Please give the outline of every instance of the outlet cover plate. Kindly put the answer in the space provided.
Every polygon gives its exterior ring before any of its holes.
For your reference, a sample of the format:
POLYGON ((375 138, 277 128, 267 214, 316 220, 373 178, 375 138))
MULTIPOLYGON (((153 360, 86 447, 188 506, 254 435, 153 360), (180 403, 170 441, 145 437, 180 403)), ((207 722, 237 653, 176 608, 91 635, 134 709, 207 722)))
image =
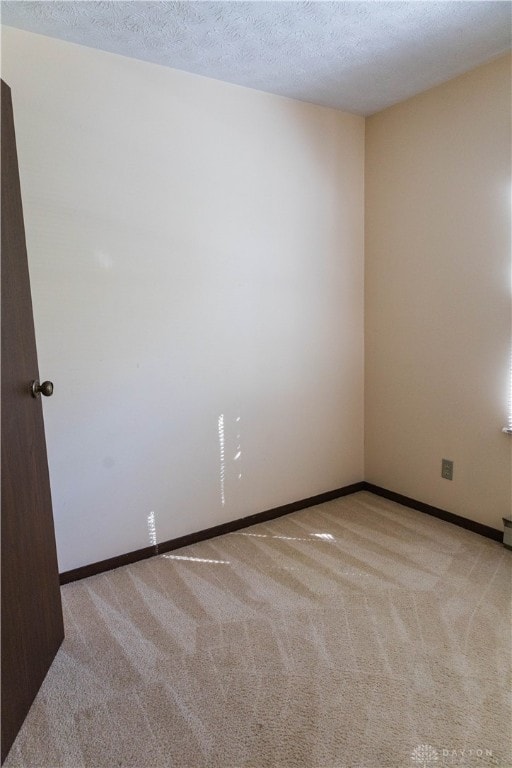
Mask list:
POLYGON ((442 459, 442 465, 441 474, 442 478, 449 480, 453 480, 453 460, 442 459))

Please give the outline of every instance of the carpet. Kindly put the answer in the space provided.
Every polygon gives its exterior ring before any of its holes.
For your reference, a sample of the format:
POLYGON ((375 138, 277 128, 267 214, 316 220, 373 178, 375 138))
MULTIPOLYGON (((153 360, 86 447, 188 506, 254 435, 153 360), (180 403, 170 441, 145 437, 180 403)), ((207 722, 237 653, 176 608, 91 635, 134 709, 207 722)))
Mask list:
POLYGON ((512 725, 510 704, 512 553, 491 540, 363 491, 277 519, 63 586, 62 590, 66 637, 5 764, 5 768, 419 768, 512 766, 512 725))

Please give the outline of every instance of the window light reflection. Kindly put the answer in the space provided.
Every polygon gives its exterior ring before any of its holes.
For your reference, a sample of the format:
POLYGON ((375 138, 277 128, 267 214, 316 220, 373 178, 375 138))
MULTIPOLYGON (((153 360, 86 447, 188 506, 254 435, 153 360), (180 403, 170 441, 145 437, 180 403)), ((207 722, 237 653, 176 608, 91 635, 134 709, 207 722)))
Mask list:
POLYGON ((223 564, 230 565, 230 561, 201 558, 189 556, 183 556, 175 555, 165 554, 161 556, 167 559, 186 561, 203 563, 210 564, 223 564))
POLYGON ((266 534, 260 534, 244 532, 234 532, 229 535, 236 535, 260 538, 269 538, 283 540, 299 541, 312 542, 313 538, 328 542, 334 542, 337 540, 330 534, 323 533, 317 534, 318 533, 310 534, 310 538, 300 537, 295 537, 266 534))

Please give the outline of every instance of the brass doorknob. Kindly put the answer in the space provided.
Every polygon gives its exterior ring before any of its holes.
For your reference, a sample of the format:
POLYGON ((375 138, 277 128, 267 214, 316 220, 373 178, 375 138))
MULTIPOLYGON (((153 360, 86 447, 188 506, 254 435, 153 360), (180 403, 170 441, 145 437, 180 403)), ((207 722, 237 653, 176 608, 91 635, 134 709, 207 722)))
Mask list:
POLYGON ((41 385, 38 380, 34 380, 31 384, 31 392, 33 397, 38 397, 41 393, 46 397, 52 396, 54 387, 52 381, 44 381, 41 385))

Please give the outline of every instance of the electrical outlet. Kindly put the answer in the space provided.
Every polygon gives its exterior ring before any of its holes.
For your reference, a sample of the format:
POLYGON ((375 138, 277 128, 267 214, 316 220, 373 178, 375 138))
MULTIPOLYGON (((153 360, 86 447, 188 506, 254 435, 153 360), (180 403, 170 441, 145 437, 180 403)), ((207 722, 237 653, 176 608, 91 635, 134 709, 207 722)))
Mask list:
POLYGON ((442 459, 442 465, 441 474, 442 478, 449 480, 453 480, 453 461, 445 459, 442 459))

